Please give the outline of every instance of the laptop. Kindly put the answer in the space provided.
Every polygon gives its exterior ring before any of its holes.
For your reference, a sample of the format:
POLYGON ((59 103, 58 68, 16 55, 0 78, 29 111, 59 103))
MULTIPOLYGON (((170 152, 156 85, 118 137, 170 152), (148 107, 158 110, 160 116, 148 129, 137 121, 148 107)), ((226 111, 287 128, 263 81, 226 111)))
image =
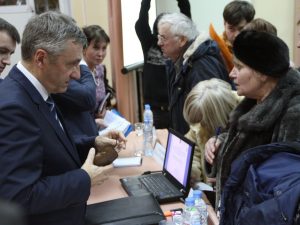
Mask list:
POLYGON ((121 178, 120 181, 123 187, 129 196, 141 196, 147 194, 152 193, 159 203, 174 202, 186 197, 189 191, 190 176, 195 144, 181 134, 171 129, 169 129, 167 144, 163 166, 163 170, 162 171, 136 176, 121 178))

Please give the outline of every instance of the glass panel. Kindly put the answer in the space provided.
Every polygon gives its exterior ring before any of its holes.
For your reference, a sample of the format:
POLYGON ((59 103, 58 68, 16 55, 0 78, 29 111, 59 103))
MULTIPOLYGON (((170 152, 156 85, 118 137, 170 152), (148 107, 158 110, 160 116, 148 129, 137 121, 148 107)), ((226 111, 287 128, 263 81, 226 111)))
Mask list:
POLYGON ((8 14, 22 12, 30 12, 32 11, 28 3, 31 0, 0 0, 0 13, 3 14, 8 14))
POLYGON ((35 3, 35 8, 36 14, 40 14, 46 11, 52 10, 59 11, 59 0, 36 0, 34 1, 35 3))
POLYGON ((26 0, 0 0, 0 6, 7 6, 22 5, 26 5, 26 0))

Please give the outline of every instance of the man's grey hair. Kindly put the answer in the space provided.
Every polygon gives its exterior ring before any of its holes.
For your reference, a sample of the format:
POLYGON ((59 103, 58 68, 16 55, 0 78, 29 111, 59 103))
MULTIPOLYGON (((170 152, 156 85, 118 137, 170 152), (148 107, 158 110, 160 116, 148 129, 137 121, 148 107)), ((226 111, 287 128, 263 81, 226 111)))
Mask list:
POLYGON ((158 25, 159 27, 164 24, 169 24, 170 26, 170 31, 173 35, 177 35, 186 37, 189 41, 196 39, 196 38, 199 34, 199 33, 195 24, 192 20, 183 14, 181 13, 168 13, 164 15, 163 15, 159 21, 158 25))
POLYGON ((27 24, 24 30, 22 39, 21 48, 22 59, 26 61, 30 60, 33 56, 37 49, 42 49, 48 52, 50 56, 56 56, 65 50, 66 42, 69 40, 75 41, 73 42, 80 45, 85 46, 87 42, 84 34, 81 30, 76 24, 75 20, 68 16, 61 13, 52 11, 49 11, 32 17, 27 24))

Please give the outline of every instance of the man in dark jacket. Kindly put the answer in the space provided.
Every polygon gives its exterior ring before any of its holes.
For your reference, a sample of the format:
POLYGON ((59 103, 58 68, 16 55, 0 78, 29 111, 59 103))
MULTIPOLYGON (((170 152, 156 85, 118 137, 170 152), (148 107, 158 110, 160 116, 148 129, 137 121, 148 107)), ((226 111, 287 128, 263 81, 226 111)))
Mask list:
MULTIPOLYGON (((164 13, 158 15, 154 23, 153 28, 153 34, 149 25, 149 17, 148 12, 150 8, 151 0, 142 0, 140 10, 139 17, 135 25, 135 29, 143 50, 144 60, 143 74, 142 78, 143 84, 143 94, 144 102, 151 105, 151 108, 153 112, 154 120, 154 126, 157 128, 168 128, 169 126, 168 98, 167 83, 167 76, 165 67, 166 63, 165 64, 166 58, 162 54, 161 50, 157 44, 157 38, 158 30, 157 26, 158 22, 164 13)), ((179 8, 181 12, 191 18, 190 5, 189 0, 177 0, 179 8)))
POLYGON ((168 85, 169 105, 171 120, 171 127, 183 134, 187 132, 189 127, 183 117, 183 107, 186 97, 190 91, 198 82, 212 78, 218 78, 230 82, 226 68, 222 59, 217 45, 214 41, 210 40, 208 36, 204 34, 199 34, 194 23, 187 17, 179 13, 174 13, 170 14, 165 14, 160 20, 158 24, 158 43, 164 55, 171 60, 167 61, 168 85))
MULTIPOLYGON (((21 49, 22 53, 22 60, 16 65, 12 69, 1 85, 0 92, 0 192, 0 198, 19 204, 25 209, 25 214, 28 225, 85 225, 85 219, 86 203, 89 197, 91 186, 103 181, 103 172, 113 166, 99 167, 94 165, 95 151, 92 147, 101 148, 98 144, 96 138, 88 143, 74 143, 69 134, 63 118, 55 106, 50 95, 54 93, 61 93, 67 90, 70 79, 77 79, 77 70, 82 54, 83 47, 86 43, 86 38, 72 18, 56 12, 50 11, 32 17, 27 24, 23 32, 21 49), (82 166, 78 154, 80 150, 89 152, 87 159, 82 166)), ((116 144, 116 139, 111 141, 116 144)))

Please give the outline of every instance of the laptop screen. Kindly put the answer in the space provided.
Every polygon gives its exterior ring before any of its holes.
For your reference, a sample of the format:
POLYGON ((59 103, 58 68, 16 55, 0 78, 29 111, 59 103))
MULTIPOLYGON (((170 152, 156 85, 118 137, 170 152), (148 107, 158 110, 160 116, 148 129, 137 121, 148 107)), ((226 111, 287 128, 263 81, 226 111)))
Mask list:
POLYGON ((187 182, 189 182, 189 174, 192 161, 192 157, 194 144, 186 139, 185 137, 180 137, 181 135, 175 133, 174 131, 170 130, 168 140, 166 152, 165 159, 163 167, 164 167, 164 171, 166 171, 170 174, 180 183, 185 187, 187 186, 187 182))

